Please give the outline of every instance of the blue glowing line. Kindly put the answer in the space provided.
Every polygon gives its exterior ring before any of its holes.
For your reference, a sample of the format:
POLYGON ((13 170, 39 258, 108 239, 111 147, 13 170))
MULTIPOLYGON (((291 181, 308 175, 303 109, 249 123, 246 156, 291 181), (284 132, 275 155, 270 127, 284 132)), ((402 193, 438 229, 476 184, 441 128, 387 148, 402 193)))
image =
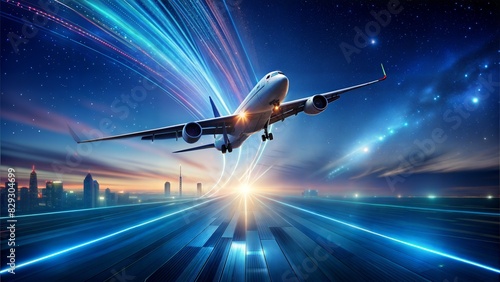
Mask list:
MULTIPOLYGON (((257 149, 256 154, 253 158, 245 172, 240 176, 238 180, 241 182, 242 182, 242 179, 245 178, 249 179, 250 178, 249 175, 251 172, 251 168, 253 167, 253 163, 257 161, 256 160, 258 157, 258 153, 265 142, 261 142, 260 144, 259 142, 259 146, 257 149)), ((245 182, 250 182, 247 180, 245 180, 245 182)))
MULTIPOLYGON (((264 147, 263 145, 262 149, 258 155, 257 159, 250 173, 253 172, 253 171, 257 165, 260 161, 260 159, 261 159, 264 152, 267 146, 267 144, 270 142, 264 142, 264 147)), ((273 131, 272 130, 273 125, 272 125, 269 126, 269 131, 273 131)))
MULTIPOLYGON (((214 184, 210 190, 209 190, 202 196, 200 198, 204 197, 208 197, 208 193, 209 195, 213 189, 218 186, 221 181, 224 174, 226 165, 226 161, 225 154, 223 154, 222 157, 223 161, 223 165, 220 177, 219 178, 215 184, 214 184)), ((214 192, 214 193, 218 191, 218 190, 214 192)))
POLYGON ((243 149, 243 145, 242 148, 241 146, 239 151, 238 149, 238 156, 236 164, 235 164, 232 172, 231 173, 231 174, 227 180, 222 186, 221 188, 226 186, 232 178, 233 177, 236 170, 239 164, 241 155, 243 149))
MULTIPOLYGON (((72 251, 82 247, 90 245, 95 243, 115 236, 120 234, 137 228, 160 220, 192 209, 199 206, 210 202, 219 198, 214 198, 195 205, 160 217, 132 226, 126 228, 115 232, 78 245, 56 252, 33 260, 27 262, 21 263, 16 265, 16 269, 38 262, 72 251)), ((8 272, 10 268, 6 268, 0 272, 2 274, 8 272)))
MULTIPOLYGON (((247 178, 244 182, 249 183, 250 181, 251 175, 253 171, 254 171, 264 152, 266 147, 269 142, 261 142, 258 147, 257 150, 256 154, 252 160, 252 161, 247 169, 242 175, 239 179, 240 182, 243 182, 243 178, 247 178)), ((270 132, 272 129, 272 124, 269 128, 270 132)))
MULTIPOLYGON (((121 65, 127 68, 131 71, 137 73, 137 74, 150 82, 166 93, 170 92, 162 86, 158 83, 154 81, 149 77, 143 74, 131 67, 127 65, 121 61, 103 53, 93 48, 83 44, 75 40, 71 39, 69 40, 73 42, 91 50, 111 60, 116 63, 121 65)), ((168 96, 184 108, 191 116, 195 118, 200 118, 198 117, 203 116, 201 112, 196 109, 191 109, 184 104, 174 95, 170 95, 168 96)), ((51 32, 60 36, 64 38, 64 36, 52 31, 51 32)))
POLYGON ((255 183, 262 177, 271 169, 272 169, 273 166, 272 165, 270 166, 263 172, 258 176, 254 178, 254 179, 251 183, 250 185, 253 185, 255 183))
MULTIPOLYGON (((175 202, 190 201, 187 199, 174 199, 176 200, 157 201, 159 202, 143 203, 135 204, 123 205, 104 207, 103 207, 80 209, 62 211, 50 212, 33 214, 17 215, 16 214, 16 218, 32 217, 37 216, 41 216, 59 214, 70 213, 86 211, 93 210, 91 211, 98 210, 109 209, 120 208, 136 206, 142 206, 155 204, 168 203, 175 202)), ((4 216, 6 217, 0 217, 0 221, 2 219, 12 219, 8 216, 4 216)), ((190 200, 193 201, 195 200, 190 200)))
POLYGON ((441 252, 424 247, 411 243, 382 234, 342 221, 302 208, 289 204, 264 196, 261 196, 267 199, 286 206, 308 213, 340 224, 374 235, 396 242, 415 248, 421 250, 425 251, 448 258, 465 263, 488 270, 496 273, 500 273, 500 269, 498 269, 488 266, 469 260, 465 259, 452 255, 441 252))
POLYGON ((493 216, 500 217, 500 213, 478 212, 474 211, 458 210, 453 210, 433 208, 426 208, 418 207, 404 206, 385 204, 368 203, 364 202, 345 201, 341 200, 327 199, 330 201, 337 202, 354 204, 367 205, 374 206, 389 207, 394 208, 411 209, 415 210, 432 211, 442 212, 455 213, 472 214, 476 215, 493 216))
POLYGON ((223 2, 232 24, 237 36, 241 46, 245 54, 245 56, 249 64, 255 79, 255 82, 259 82, 257 81, 259 80, 256 74, 252 64, 249 58, 248 53, 242 41, 241 37, 235 24, 232 16, 227 6, 227 4, 226 0, 223 1, 223 2))
MULTIPOLYGON (((217 190, 212 192, 212 197, 216 193, 221 189, 222 189, 227 185, 234 175, 235 172, 239 164, 242 152, 242 148, 241 147, 239 151, 238 149, 238 156, 236 164, 235 164, 231 173, 229 177, 217 190)), ((207 195, 221 182, 223 174, 221 174, 221 176, 217 182, 213 187, 212 189, 211 189, 206 193, 202 196, 204 197, 207 195)), ((224 163, 224 168, 225 166, 225 155, 223 155, 224 163)))

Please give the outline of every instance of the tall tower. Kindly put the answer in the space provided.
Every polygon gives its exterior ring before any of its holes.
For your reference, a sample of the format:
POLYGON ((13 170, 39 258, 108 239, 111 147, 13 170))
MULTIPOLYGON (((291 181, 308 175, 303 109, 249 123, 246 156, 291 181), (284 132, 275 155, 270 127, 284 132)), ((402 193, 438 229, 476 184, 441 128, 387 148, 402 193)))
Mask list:
POLYGON ((33 210, 37 208, 38 206, 38 191, 37 178, 37 174, 35 170, 35 166, 33 164, 31 175, 30 173, 29 188, 29 195, 30 209, 33 210))
POLYGON ((164 193, 166 197, 169 197, 170 195, 170 182, 165 182, 164 187, 164 193))
POLYGON ((51 198, 53 207, 56 208, 61 208, 65 207, 64 190, 62 181, 53 181, 52 184, 51 198))
POLYGON ((100 188, 99 184, 97 180, 93 180, 93 185, 94 183, 93 190, 93 200, 95 204, 95 207, 98 207, 100 205, 99 198, 99 188, 100 188))
POLYGON ((84 204, 85 208, 93 208, 95 207, 94 194, 95 193, 94 188, 94 182, 92 177, 90 173, 88 173, 83 182, 84 190, 84 204))
POLYGON ((182 197, 182 168, 180 165, 180 170, 179 185, 179 197, 182 197))
POLYGON ((105 201, 105 206, 110 206, 111 202, 111 192, 110 188, 106 188, 105 191, 104 197, 105 201))
POLYGON ((42 191, 42 200, 45 204, 46 207, 52 208, 54 207, 53 200, 53 190, 54 188, 53 181, 46 181, 46 186, 45 190, 42 191))
POLYGON ((202 183, 197 183, 197 196, 200 197, 202 196, 202 183))

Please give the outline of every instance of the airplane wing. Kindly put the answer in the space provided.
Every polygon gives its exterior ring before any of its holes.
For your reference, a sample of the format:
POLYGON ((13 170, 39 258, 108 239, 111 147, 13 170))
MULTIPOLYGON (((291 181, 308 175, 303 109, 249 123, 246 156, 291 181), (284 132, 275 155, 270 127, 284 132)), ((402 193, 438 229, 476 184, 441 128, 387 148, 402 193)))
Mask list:
POLYGON ((349 91, 364 87, 384 80, 387 78, 383 65, 381 64, 382 69, 383 73, 383 77, 376 80, 345 88, 324 93, 315 95, 308 97, 288 102, 285 102, 280 105, 279 109, 275 110, 271 116, 270 120, 270 124, 274 123, 281 120, 282 121, 287 118, 293 115, 296 115, 301 112, 304 111, 304 107, 308 99, 317 95, 323 96, 327 99, 328 103, 330 103, 340 98, 340 95, 349 91))
MULTIPOLYGON (((156 129, 147 130, 124 134, 91 139, 85 140, 81 140, 77 134, 68 126, 71 134, 77 143, 85 143, 99 141, 119 139, 135 137, 142 137, 141 140, 149 140, 153 141, 157 139, 175 139, 182 138, 182 130, 187 123, 180 124, 156 129)), ((229 116, 219 117, 196 121, 202 128, 202 135, 223 134, 223 127, 225 126, 228 133, 231 133, 234 128, 234 125, 241 119, 236 115, 231 115, 229 116)))

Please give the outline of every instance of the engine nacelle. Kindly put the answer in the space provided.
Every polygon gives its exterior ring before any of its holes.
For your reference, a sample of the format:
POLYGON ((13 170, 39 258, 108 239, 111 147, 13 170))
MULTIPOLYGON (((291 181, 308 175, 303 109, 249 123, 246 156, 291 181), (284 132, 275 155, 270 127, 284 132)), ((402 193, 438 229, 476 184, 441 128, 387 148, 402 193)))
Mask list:
POLYGON ((194 122, 190 122, 185 125, 182 131, 182 136, 184 140, 188 143, 194 143, 198 141, 201 138, 202 134, 202 128, 198 123, 194 122))
POLYGON ((320 113, 326 109, 328 105, 328 101, 324 96, 320 95, 316 95, 311 97, 306 101, 306 102, 304 106, 304 112, 309 115, 315 115, 320 113))

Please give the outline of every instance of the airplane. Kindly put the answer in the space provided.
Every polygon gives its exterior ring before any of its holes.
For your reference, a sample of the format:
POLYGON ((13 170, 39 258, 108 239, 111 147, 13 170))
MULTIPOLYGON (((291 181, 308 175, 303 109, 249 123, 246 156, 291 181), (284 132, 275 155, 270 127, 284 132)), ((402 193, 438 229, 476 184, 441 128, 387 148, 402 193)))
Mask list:
POLYGON ((288 102, 283 102, 287 95, 289 86, 289 81, 282 71, 274 71, 267 74, 257 83, 233 114, 225 116, 221 116, 211 97, 209 99, 214 114, 214 118, 195 121, 154 129, 118 135, 85 140, 81 140, 69 126, 71 135, 77 143, 82 143, 136 137, 154 142, 155 140, 176 139, 183 138, 185 142, 192 144, 197 142, 203 135, 214 135, 215 142, 174 152, 179 153, 204 149, 214 148, 222 152, 222 154, 229 153, 243 144, 245 140, 255 133, 263 130, 262 141, 273 140, 273 135, 269 130, 269 126, 279 121, 283 121, 290 116, 303 112, 309 115, 316 115, 324 111, 330 103, 339 99, 340 95, 349 91, 377 83, 388 78, 381 63, 383 77, 375 80, 352 86, 288 102))

